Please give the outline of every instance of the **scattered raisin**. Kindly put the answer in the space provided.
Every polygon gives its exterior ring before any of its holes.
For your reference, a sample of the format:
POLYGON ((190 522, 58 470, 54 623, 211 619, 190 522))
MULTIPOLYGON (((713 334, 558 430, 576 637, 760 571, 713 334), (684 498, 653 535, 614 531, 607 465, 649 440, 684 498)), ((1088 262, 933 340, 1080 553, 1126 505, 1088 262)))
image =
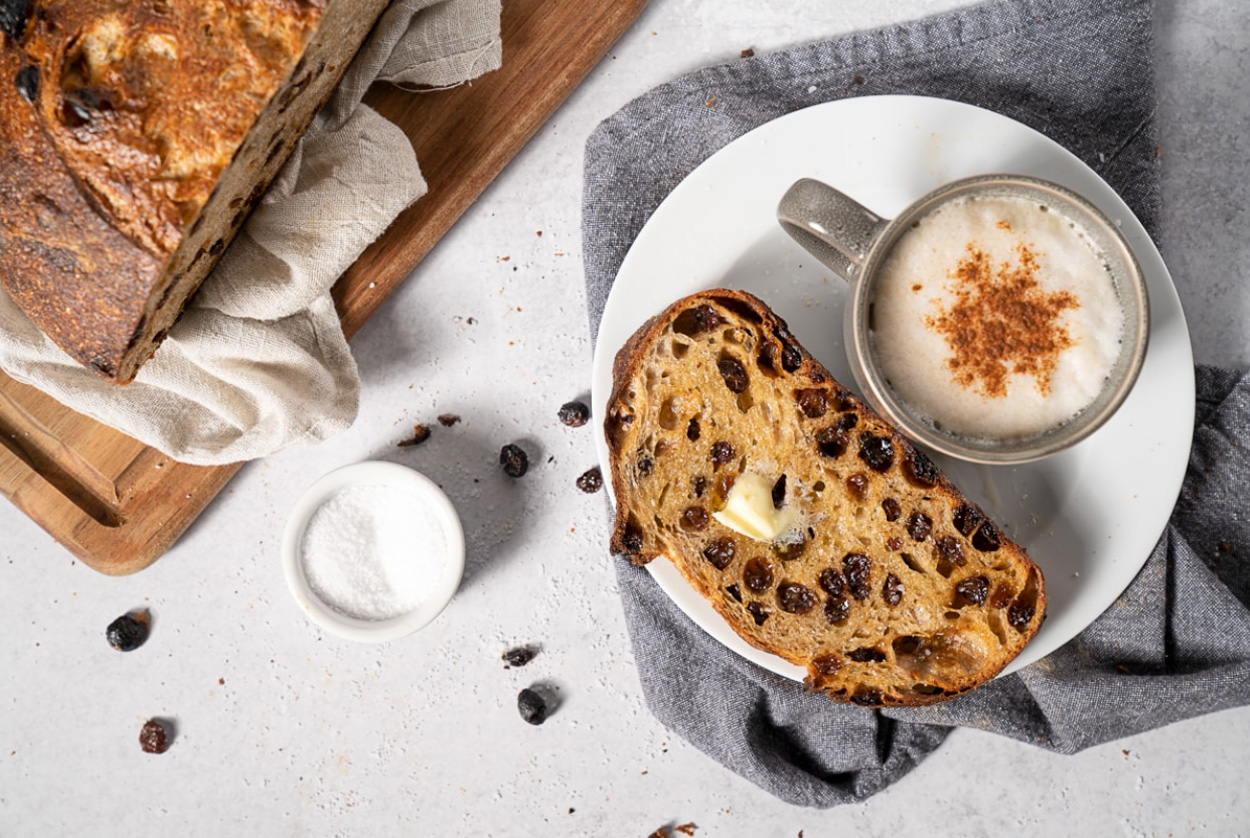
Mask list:
POLYGON ((886 437, 864 432, 860 438, 860 444, 859 457, 872 469, 879 472, 884 472, 892 465, 894 458, 894 448, 892 442, 886 437))
POLYGON ((840 430, 848 432, 857 426, 859 419, 858 413, 848 412, 839 416, 837 426, 840 430))
POLYGON ((602 488, 603 482, 601 470, 599 466, 595 466, 585 472, 577 478, 576 483, 577 487, 582 491, 589 494, 598 492, 602 488))
POLYGON ((643 536, 640 529, 628 523, 622 536, 622 543, 627 552, 634 555, 639 554, 643 548, 643 536))
POLYGON ((787 562, 797 559, 806 551, 807 542, 804 538, 797 541, 783 541, 773 543, 772 548, 773 553, 780 559, 787 562))
POLYGON ((862 500, 867 494, 869 486, 869 477, 860 471, 847 477, 845 482, 850 493, 855 497, 862 500))
POLYGON ((1011 605, 1008 609, 1008 621, 1011 626, 1017 629, 1022 629, 1028 625, 1033 619, 1035 612, 1034 606, 1018 602, 1011 605))
POLYGON ((882 501, 881 506, 885 513, 886 520, 890 522, 896 521, 901 515, 901 505, 895 498, 887 498, 882 501))
POLYGON ((990 601, 991 607, 1001 610, 1009 605, 1014 595, 1014 591, 1008 587, 1004 586, 999 586, 995 591, 990 601))
POLYGON ((819 584, 822 589, 832 597, 840 597, 845 593, 846 583, 845 575, 833 568, 829 568, 821 572, 819 579, 819 584))
POLYGON ((803 356, 801 350, 794 346, 783 342, 783 347, 781 355, 783 369, 788 372, 795 372, 801 366, 803 356))
POLYGON ((700 438, 701 432, 700 424, 697 418, 691 418, 688 424, 686 435, 690 441, 696 441, 700 438))
POLYGON ((868 598, 870 594, 869 584, 871 573, 871 561, 866 555, 855 553, 848 553, 843 560, 843 568, 852 597, 859 601, 868 598))
POLYGON ((33 104, 38 95, 39 79, 39 72, 37 67, 27 66, 18 71, 15 78, 15 82, 17 90, 24 100, 33 104))
POLYGON ((977 507, 967 503, 963 503, 952 512, 952 521, 957 530, 964 536, 970 536, 986 518, 977 507))
POLYGON ((885 580, 882 591, 883 600, 891 607, 898 605, 904 593, 904 587, 900 579, 893 573, 888 573, 885 580))
POLYGON ((763 625, 769 616, 769 612, 759 602, 753 601, 746 605, 748 611, 752 616, 757 626, 763 625))
POLYGON ((973 547, 983 552, 994 552, 1001 548, 1001 540, 997 530, 993 523, 987 520, 977 531, 972 538, 973 547))
POLYGON ((774 509, 780 509, 784 503, 786 491, 786 485, 787 479, 785 474, 782 474, 774 484, 771 491, 771 498, 774 509))
POLYGON ((695 320, 699 330, 703 332, 709 331, 717 327, 721 322, 721 318, 714 308, 708 305, 699 305, 693 312, 695 320))
POLYGON ((532 725, 541 725, 548 718, 548 707, 542 696, 531 688, 524 688, 519 692, 517 700, 519 712, 523 720, 532 725))
POLYGON ((911 448, 902 463, 903 471, 906 477, 915 484, 928 488, 936 485, 939 478, 939 472, 935 464, 921 451, 911 448))
POLYGON ((835 654, 827 654, 813 658, 812 663, 812 667, 818 674, 826 676, 835 674, 842 668, 843 663, 840 657, 835 654))
POLYGON ((585 425, 590 417, 590 409, 584 402, 574 400, 563 404, 558 411, 558 416, 561 423, 569 427, 580 427, 585 425))
POLYGON ((788 613, 799 614, 807 613, 814 607, 817 601, 814 593, 801 583, 783 582, 779 587, 777 592, 779 608, 788 613))
POLYGON ((937 539, 935 543, 935 552, 938 558, 959 566, 964 566, 966 563, 961 542, 952 536, 944 536, 937 539))
POLYGON ((712 445, 710 451, 710 459, 714 464, 721 465, 729 462, 733 459, 735 452, 734 447, 729 442, 723 441, 719 441, 712 445))
POLYGON ((706 478, 701 476, 693 478, 692 485, 692 489, 695 496, 701 498, 704 494, 706 490, 706 478))
POLYGON ((683 511, 682 516, 683 526, 698 531, 706 530, 709 522, 709 516, 706 510, 700 506, 690 506, 683 511))
POLYGON ((410 438, 403 440, 398 443, 398 447, 412 447, 424 443, 430 438, 431 432, 429 428, 423 424, 415 424, 413 427, 413 434, 410 438))
POLYGON ((508 667, 522 667, 528 664, 537 654, 537 648, 527 645, 510 649, 501 654, 501 658, 508 667))
POLYGON ((849 602, 845 597, 839 596, 828 599, 825 604, 825 614, 827 619, 830 624, 840 623, 848 619, 849 615, 849 602))
POLYGON ((897 536, 892 536, 886 539, 886 546, 889 551, 897 551, 902 548, 903 543, 902 539, 897 536))
POLYGON ((651 454, 640 448, 637 453, 636 464, 636 470, 639 475, 643 477, 650 475, 654 468, 655 461, 651 454))
POLYGON ((149 637, 150 625, 150 616, 148 610, 140 610, 122 615, 109 624, 106 631, 106 635, 108 642, 114 649, 125 652, 131 651, 143 645, 149 637))
POLYGON ((849 445, 849 439, 846 432, 835 426, 830 426, 816 432, 815 437, 818 452, 823 456, 830 458, 838 458, 846 451, 849 445))
POLYGON ((915 541, 922 542, 930 535, 932 528, 932 521, 926 514, 919 512, 914 512, 909 517, 907 521, 906 527, 909 534, 915 541))
POLYGON ((771 588, 774 580, 774 575, 772 563, 763 557, 754 557, 747 562, 743 570, 743 580, 749 590, 756 593, 762 593, 771 588))
POLYGON ((461 421, 461 416, 454 414, 440 414, 437 418, 438 423, 445 427, 451 427, 457 424, 461 421))
POLYGON ((0 4, 0 30, 15 44, 21 42, 31 13, 31 0, 8 0, 0 4))
POLYGON ((139 739, 142 750, 147 753, 160 754, 167 751, 170 743, 170 737, 163 723, 156 719, 150 719, 142 726, 139 739))
POLYGON ((822 389, 805 389, 796 391, 796 399, 799 407, 808 418, 816 419, 824 416, 828 410, 828 397, 826 391, 822 389))
POLYGON ((874 647, 865 647, 848 652, 846 656, 851 660, 857 662, 884 662, 887 656, 880 650, 874 647))
POLYGON ((737 584, 734 583, 727 586, 725 590, 738 602, 742 603, 742 594, 737 584))
POLYGON ((876 689, 870 689, 868 690, 859 690, 850 696, 850 700, 857 705, 867 707, 876 707, 881 706, 883 699, 881 691, 876 689))
POLYGON ((734 358, 723 358, 718 363, 718 369, 726 385, 730 391, 736 394, 744 392, 749 384, 747 373, 741 362, 734 358))
POLYGON ((703 556, 718 570, 724 570, 733 560, 736 550, 735 544, 730 538, 714 540, 703 549, 703 556))
POLYGON ((500 449, 499 462, 503 467, 504 473, 513 478, 519 478, 525 474, 528 468, 528 456, 525 451, 515 444, 506 444, 500 449))
POLYGON ((960 581, 955 587, 955 591, 958 598, 969 604, 976 605, 983 604, 987 598, 989 587, 989 580, 984 576, 975 576, 960 581))

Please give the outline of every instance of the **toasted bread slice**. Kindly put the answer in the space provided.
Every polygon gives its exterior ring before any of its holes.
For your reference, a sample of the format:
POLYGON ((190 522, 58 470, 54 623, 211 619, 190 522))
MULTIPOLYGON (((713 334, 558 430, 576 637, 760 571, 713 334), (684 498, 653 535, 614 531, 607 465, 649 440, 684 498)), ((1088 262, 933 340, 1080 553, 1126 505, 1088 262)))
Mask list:
POLYGON ((712 290, 681 299, 643 325, 617 354, 605 421, 617 515, 610 546, 640 565, 665 556, 747 642, 807 669, 806 685, 838 701, 868 706, 908 706, 936 703, 985 684, 1022 650, 1044 619, 1044 583, 1040 569, 937 469, 930 459, 840 384, 800 346, 785 324, 762 301, 742 291, 712 290))

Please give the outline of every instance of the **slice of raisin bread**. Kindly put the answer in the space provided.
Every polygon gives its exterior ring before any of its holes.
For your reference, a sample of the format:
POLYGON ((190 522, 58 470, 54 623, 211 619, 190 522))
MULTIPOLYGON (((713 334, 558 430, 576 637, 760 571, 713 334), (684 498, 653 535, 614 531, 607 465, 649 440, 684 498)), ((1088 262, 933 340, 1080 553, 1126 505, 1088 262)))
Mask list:
POLYGON ((906 706, 938 702, 983 685, 1017 655, 1040 626, 1046 602, 1039 568, 936 468, 927 457, 842 386, 799 345, 786 326, 762 301, 744 292, 715 289, 680 300, 642 326, 618 353, 605 421, 616 504, 612 549, 642 564, 664 555, 747 642, 807 669, 806 685, 839 701, 869 706, 906 706), (743 485, 770 486, 771 504, 785 528, 771 540, 722 524, 728 499, 744 474, 743 485))

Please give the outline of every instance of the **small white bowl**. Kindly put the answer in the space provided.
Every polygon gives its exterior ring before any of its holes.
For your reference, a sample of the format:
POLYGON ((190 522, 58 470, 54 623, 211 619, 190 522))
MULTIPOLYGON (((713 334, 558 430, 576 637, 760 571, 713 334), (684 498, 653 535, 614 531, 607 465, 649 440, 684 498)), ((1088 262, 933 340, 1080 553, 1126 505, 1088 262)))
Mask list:
POLYGON ((285 528, 281 550, 284 573, 288 586, 297 603, 308 618, 323 629, 346 639, 365 642, 376 642, 397 639, 423 628, 442 612, 457 590, 463 575, 465 553, 463 529, 457 512, 443 491, 429 478, 403 465, 382 461, 365 461, 340 468, 321 477, 297 501, 285 528), (379 485, 401 489, 418 496, 443 527, 446 538, 448 573, 440 573, 439 586, 413 610, 395 617, 378 620, 360 619, 343 614, 321 599, 311 588, 305 576, 301 554, 305 532, 314 513, 335 494, 350 487, 379 485))

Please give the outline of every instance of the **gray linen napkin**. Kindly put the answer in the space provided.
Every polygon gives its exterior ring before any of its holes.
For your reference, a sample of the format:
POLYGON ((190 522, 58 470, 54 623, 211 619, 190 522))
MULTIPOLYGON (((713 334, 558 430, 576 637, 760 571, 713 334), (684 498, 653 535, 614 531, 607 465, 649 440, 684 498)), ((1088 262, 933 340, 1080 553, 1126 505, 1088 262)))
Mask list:
MULTIPOLYGON (((1250 466, 1250 379, 1230 371, 1199 367, 1196 442, 1181 497, 1164 534, 1137 578, 1105 614, 1055 654, 966 696, 925 709, 875 711, 834 704, 725 650, 684 616, 644 571, 621 560, 615 564, 646 702, 664 724, 722 763, 776 796, 795 804, 827 807, 862 799, 896 781, 940 744, 954 725, 985 729, 1063 754, 1250 700, 1250 572, 1237 558, 1250 552, 1250 526, 1239 508, 1250 466)), ((585 263, 592 335, 596 332, 617 269, 644 222, 673 187, 713 152, 756 126, 801 107, 845 96, 896 93, 936 96, 986 107, 1030 125, 1069 148, 1115 187, 1157 240, 1158 211, 1150 0, 1033 0, 993 3, 880 31, 859 34, 698 71, 647 93, 601 124, 587 142, 583 212, 585 263), (713 91, 721 108, 703 107, 713 91)))

